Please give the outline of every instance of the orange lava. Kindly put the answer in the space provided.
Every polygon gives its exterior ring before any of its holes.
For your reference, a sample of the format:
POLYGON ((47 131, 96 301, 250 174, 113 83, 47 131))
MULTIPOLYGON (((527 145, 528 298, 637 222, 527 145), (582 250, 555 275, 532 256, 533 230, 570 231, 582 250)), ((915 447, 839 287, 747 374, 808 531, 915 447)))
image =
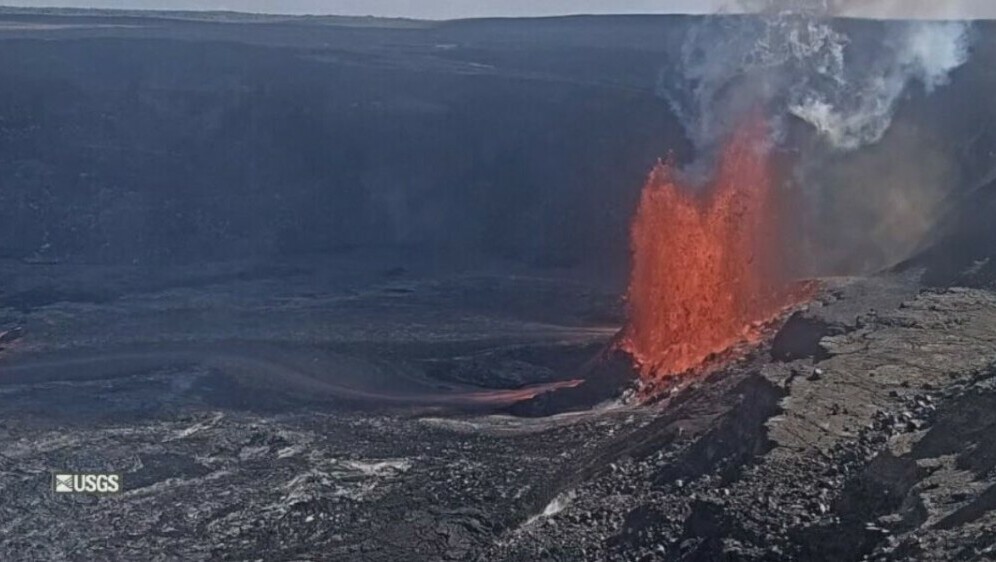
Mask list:
POLYGON ((773 168, 767 145, 766 125, 762 119, 753 119, 740 128, 730 139, 722 155, 713 181, 703 189, 686 188, 677 181, 672 164, 658 163, 647 181, 631 231, 633 267, 628 296, 628 321, 619 346, 634 357, 647 383, 695 369, 711 357, 744 342, 756 342, 762 335, 762 326, 804 296, 781 281, 778 268, 783 254, 773 168))

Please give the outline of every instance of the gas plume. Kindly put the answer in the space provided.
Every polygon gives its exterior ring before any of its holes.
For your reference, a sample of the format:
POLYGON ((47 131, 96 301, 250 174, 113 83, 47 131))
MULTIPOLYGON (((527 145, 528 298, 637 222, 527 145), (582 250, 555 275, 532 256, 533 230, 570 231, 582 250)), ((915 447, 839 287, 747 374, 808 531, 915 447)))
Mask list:
POLYGON ((797 270, 811 275, 868 273, 907 259, 936 221, 940 202, 959 179, 951 158, 924 133, 909 127, 890 134, 900 101, 912 95, 930 95, 950 81, 953 72, 968 61, 974 32, 969 21, 932 21, 912 19, 856 22, 838 16, 873 15, 884 17, 954 17, 974 9, 965 2, 859 2, 855 0, 737 0, 727 7, 738 14, 707 18, 689 28, 681 51, 661 73, 657 92, 670 103, 696 149, 697 157, 684 171, 701 183, 710 176, 724 140, 754 107, 766 107, 773 140, 780 150, 791 154, 794 168, 789 179, 812 205, 807 210, 811 231, 793 234, 805 251, 798 252, 797 270), (859 151, 885 143, 889 146, 859 151))
POLYGON ((963 21, 996 17, 996 9, 990 0, 730 0, 720 3, 720 12, 774 12, 790 10, 803 11, 837 17, 896 19, 959 20, 963 21))
POLYGON ((872 41, 856 41, 835 26, 830 16, 847 13, 854 3, 828 0, 742 0, 738 5, 759 15, 708 18, 690 30, 677 61, 662 72, 658 92, 668 100, 685 127, 691 140, 705 155, 711 155, 749 108, 765 105, 778 122, 791 115, 809 124, 836 150, 853 150, 879 141, 890 125, 898 101, 914 82, 929 93, 948 82, 950 73, 968 60, 971 24, 964 21, 896 21, 881 23, 883 32, 872 41))

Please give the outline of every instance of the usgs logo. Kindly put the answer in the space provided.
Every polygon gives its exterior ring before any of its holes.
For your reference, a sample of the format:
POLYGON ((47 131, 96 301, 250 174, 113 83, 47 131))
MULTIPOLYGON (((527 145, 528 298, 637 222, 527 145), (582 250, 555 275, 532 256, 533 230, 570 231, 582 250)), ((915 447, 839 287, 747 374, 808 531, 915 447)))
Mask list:
POLYGON ((53 490, 57 493, 111 494, 121 493, 121 474, 103 473, 86 473, 84 474, 53 474, 53 490))

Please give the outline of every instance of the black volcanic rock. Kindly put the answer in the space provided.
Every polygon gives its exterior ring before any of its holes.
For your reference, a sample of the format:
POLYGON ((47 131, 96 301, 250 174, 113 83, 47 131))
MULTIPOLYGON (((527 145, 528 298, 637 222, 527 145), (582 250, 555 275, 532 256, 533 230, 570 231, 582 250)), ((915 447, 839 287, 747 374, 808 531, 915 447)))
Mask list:
POLYGON ((568 412, 582 411, 612 400, 619 400, 625 392, 633 389, 638 378, 638 374, 631 357, 620 351, 608 348, 578 371, 578 378, 583 381, 576 387, 559 389, 541 394, 532 399, 519 402, 509 408, 508 412, 514 415, 530 417, 543 417, 568 412))
POLYGON ((810 358, 817 362, 826 359, 828 355, 826 350, 820 346, 820 341, 827 336, 844 334, 846 331, 845 327, 834 325, 810 316, 803 312, 795 312, 777 333, 772 343, 771 350, 771 357, 778 361, 791 361, 810 358))

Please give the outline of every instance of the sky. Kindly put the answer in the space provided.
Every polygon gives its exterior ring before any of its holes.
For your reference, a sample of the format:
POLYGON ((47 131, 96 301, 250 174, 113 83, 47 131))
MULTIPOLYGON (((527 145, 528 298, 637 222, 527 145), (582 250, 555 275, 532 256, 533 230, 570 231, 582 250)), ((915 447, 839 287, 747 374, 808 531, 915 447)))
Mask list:
POLYGON ((515 17, 571 14, 624 13, 712 13, 722 8, 728 11, 739 5, 753 5, 769 3, 783 4, 791 2, 828 2, 838 4, 845 15, 872 17, 996 18, 996 0, 0 0, 0 5, 35 7, 48 6, 164 10, 227 10, 253 13, 363 15, 433 19, 504 16, 515 17))
POLYGON ((428 19, 448 19, 466 17, 516 16, 535 16, 586 13, 699 13, 714 11, 721 0, 0 0, 0 5, 39 7, 50 6, 169 10, 227 10, 244 12, 286 14, 311 14, 366 15, 428 19))

